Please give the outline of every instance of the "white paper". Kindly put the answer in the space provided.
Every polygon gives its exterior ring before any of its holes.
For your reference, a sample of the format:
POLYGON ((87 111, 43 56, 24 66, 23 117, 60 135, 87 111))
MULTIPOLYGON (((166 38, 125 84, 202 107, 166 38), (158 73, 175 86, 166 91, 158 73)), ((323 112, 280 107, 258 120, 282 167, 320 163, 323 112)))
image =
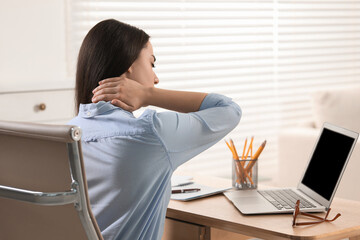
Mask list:
POLYGON ((190 180, 194 179, 190 176, 179 176, 173 175, 171 179, 171 186, 173 187, 186 185, 190 183, 192 183, 192 181, 190 180))

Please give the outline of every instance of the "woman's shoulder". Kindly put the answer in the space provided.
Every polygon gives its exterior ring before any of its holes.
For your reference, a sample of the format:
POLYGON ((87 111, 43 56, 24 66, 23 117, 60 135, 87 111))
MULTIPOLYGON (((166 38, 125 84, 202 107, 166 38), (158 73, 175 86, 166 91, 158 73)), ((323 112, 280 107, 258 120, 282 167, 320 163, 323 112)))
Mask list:
POLYGON ((152 118, 156 111, 152 110, 147 110, 140 115, 139 117, 135 117, 132 113, 125 111, 120 108, 116 108, 106 112, 99 114, 89 116, 81 114, 75 117, 66 124, 70 125, 74 125, 79 126, 82 130, 83 134, 82 139, 85 141, 95 141, 99 139, 113 137, 141 135, 145 134, 149 135, 153 134, 153 122, 152 118))

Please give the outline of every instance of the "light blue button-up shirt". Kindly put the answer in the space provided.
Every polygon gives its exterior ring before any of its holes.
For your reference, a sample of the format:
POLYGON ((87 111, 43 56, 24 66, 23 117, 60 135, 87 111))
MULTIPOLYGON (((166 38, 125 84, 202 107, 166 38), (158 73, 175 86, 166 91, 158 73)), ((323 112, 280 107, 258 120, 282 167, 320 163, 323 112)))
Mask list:
POLYGON ((241 116, 241 108, 229 98, 218 94, 208 94, 203 101, 199 111, 191 113, 163 112, 158 113, 153 110, 147 110, 137 119, 133 114, 106 102, 91 104, 80 105, 78 116, 71 120, 68 124, 80 126, 83 130, 82 141, 82 147, 88 184, 89 195, 92 209, 103 235, 104 239, 131 240, 141 239, 152 240, 161 239, 163 231, 165 216, 171 193, 171 176, 176 168, 198 154, 212 146, 237 126, 241 116))

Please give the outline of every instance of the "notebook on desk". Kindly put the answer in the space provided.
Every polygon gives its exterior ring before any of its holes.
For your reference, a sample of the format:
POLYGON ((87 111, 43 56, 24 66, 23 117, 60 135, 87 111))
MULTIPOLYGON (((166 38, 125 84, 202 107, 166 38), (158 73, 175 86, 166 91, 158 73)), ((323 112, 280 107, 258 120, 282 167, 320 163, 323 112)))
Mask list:
MULTIPOLYGON (((317 212, 325 211, 329 208, 335 193, 355 145, 359 134, 349 130, 327 123, 325 123, 322 128, 311 155, 307 166, 297 188, 276 189, 264 190, 243 190, 224 192, 225 196, 244 214, 261 214, 284 213, 292 213, 296 200, 300 199, 301 205, 300 207, 302 211, 317 212)), ((291 168, 288 173, 291 174, 291 168)))
MULTIPOLYGON (((187 193, 173 194, 171 195, 171 199, 173 200, 188 201, 192 200, 206 197, 218 194, 230 189, 232 188, 230 187, 216 187, 208 186, 196 183, 192 183, 191 185, 186 185, 191 187, 189 188, 196 188, 200 189, 200 191, 187 193)), ((174 187, 172 190, 184 188, 182 187, 174 187)))

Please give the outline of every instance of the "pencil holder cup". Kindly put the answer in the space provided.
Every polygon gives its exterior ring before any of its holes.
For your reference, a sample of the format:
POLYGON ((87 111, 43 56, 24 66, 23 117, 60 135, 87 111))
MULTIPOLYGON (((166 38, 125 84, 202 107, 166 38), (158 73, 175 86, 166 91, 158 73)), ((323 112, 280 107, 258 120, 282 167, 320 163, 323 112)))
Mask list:
POLYGON ((257 189, 258 181, 258 160, 256 159, 251 159, 250 158, 241 160, 232 159, 232 185, 234 188, 243 190, 248 189, 257 189))

